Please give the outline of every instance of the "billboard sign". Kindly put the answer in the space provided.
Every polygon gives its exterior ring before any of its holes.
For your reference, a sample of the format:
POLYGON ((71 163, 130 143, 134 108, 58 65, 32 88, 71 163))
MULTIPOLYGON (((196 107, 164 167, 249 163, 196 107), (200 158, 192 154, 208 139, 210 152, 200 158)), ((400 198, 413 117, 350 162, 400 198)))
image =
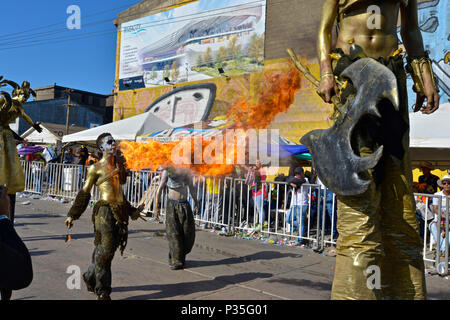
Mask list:
POLYGON ((122 24, 121 33, 119 83, 120 90, 126 90, 210 79, 223 75, 236 75, 261 71, 264 63, 264 43, 266 0, 199 0, 156 14, 122 24))

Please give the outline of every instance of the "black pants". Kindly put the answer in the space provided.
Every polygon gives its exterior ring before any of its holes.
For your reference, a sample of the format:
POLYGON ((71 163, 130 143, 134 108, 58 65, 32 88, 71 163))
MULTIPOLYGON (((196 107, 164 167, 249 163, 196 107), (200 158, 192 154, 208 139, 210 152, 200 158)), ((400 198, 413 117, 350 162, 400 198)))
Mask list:
POLYGON ((195 225, 193 213, 189 203, 187 202, 178 202, 169 200, 167 203, 166 220, 166 232, 169 243, 169 264, 172 266, 184 265, 186 255, 191 251, 195 241, 195 225))
POLYGON ((84 276, 97 295, 105 294, 109 295, 112 290, 111 286, 112 280, 111 265, 115 252, 118 247, 118 243, 119 233, 114 216, 109 206, 102 206, 99 209, 95 217, 94 225, 95 233, 95 248, 92 257, 91 263, 87 271, 84 276))

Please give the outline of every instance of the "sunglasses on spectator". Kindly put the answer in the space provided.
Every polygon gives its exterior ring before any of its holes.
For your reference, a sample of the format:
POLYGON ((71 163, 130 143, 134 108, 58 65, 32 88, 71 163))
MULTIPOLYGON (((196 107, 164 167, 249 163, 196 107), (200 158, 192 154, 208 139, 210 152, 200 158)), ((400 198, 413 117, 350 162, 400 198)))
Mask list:
POLYGON ((450 181, 444 181, 443 180, 442 185, 450 185, 450 181))

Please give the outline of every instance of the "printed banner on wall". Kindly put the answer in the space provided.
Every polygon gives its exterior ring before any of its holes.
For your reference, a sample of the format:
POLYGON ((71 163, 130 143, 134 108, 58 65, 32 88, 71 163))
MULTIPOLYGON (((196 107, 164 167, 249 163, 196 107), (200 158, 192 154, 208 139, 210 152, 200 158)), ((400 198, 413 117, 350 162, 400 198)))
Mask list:
POLYGON ((167 84, 205 80, 217 77, 221 75, 236 75, 261 71, 264 66, 264 43, 266 0, 199 0, 176 8, 122 24, 121 40, 119 82, 120 90, 126 90, 152 87, 167 84))

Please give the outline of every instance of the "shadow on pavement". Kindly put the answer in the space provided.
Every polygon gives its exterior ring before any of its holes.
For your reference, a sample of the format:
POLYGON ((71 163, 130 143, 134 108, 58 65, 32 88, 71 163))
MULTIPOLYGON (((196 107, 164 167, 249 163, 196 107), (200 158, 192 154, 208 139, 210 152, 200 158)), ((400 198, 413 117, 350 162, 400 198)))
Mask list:
POLYGON ((303 287, 314 288, 320 290, 327 291, 331 291, 332 287, 332 283, 319 282, 303 279, 281 278, 277 278, 279 279, 272 279, 267 282, 275 283, 273 282, 290 285, 298 287, 303 287))
POLYGON ((16 223, 15 222, 14 227, 23 227, 37 225, 48 225, 48 223, 32 223, 26 222, 28 223, 16 223))
MULTIPOLYGON (((170 298, 201 292, 217 291, 231 285, 247 282, 262 278, 269 278, 274 275, 267 273, 242 273, 242 274, 219 276, 211 280, 205 280, 193 282, 189 282, 169 284, 159 284, 138 286, 113 288, 113 293, 118 292, 145 291, 157 291, 153 293, 128 297, 124 300, 146 300, 170 298)), ((181 271, 173 271, 177 273, 181 271)))
POLYGON ((60 216, 50 214, 34 213, 32 214, 16 214, 15 218, 17 219, 21 219, 38 218, 53 218, 58 217, 60 216))
POLYGON ((262 251, 257 253, 246 256, 240 257, 233 257, 215 261, 195 261, 189 260, 186 262, 189 268, 201 267, 221 265, 235 264, 242 263, 259 260, 271 260, 284 258, 288 257, 299 258, 303 256, 300 254, 286 253, 282 253, 275 251, 262 251))
POLYGON ((43 251, 31 251, 30 254, 32 256, 38 256, 47 255, 55 251, 53 250, 45 250, 43 251))
MULTIPOLYGON (((63 240, 64 242, 66 234, 59 234, 61 235, 41 236, 36 236, 24 237, 21 239, 25 242, 30 241, 34 241, 53 240, 63 240)), ((87 233, 83 234, 71 234, 71 236, 73 240, 80 239, 89 238, 93 238, 93 233, 87 233)))

